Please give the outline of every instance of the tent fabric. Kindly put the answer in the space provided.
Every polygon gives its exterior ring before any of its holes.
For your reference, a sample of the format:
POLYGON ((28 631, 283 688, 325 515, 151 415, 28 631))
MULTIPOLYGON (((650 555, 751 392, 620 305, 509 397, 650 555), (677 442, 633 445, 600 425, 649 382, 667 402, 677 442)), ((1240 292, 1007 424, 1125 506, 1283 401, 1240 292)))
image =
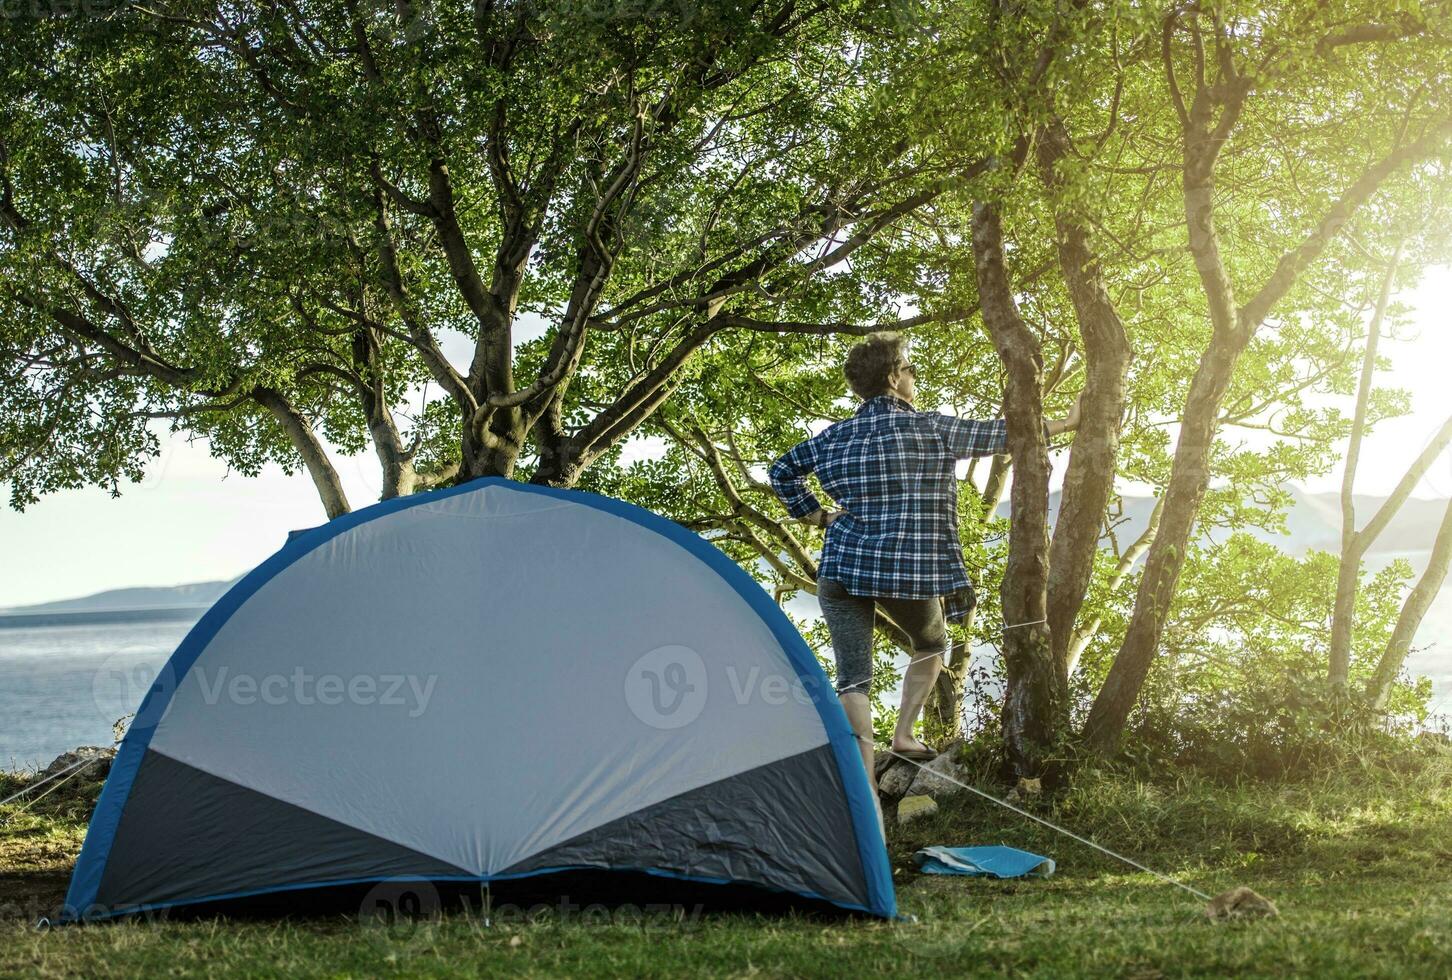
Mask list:
POLYGON ((914 859, 921 871, 928 874, 985 876, 1002 879, 1025 877, 1048 877, 1054 873, 1056 865, 1052 859, 1008 846, 994 845, 990 846, 955 847, 937 846, 921 849, 914 853, 914 859))
POLYGON ((895 914, 890 871, 859 753, 830 685, 796 629, 754 580, 708 542, 655 514, 610 498, 489 478, 369 507, 300 534, 231 589, 189 632, 139 708, 96 809, 68 894, 66 914, 81 918, 394 876, 484 881, 577 868, 647 871, 694 881, 745 883, 887 917, 895 914))

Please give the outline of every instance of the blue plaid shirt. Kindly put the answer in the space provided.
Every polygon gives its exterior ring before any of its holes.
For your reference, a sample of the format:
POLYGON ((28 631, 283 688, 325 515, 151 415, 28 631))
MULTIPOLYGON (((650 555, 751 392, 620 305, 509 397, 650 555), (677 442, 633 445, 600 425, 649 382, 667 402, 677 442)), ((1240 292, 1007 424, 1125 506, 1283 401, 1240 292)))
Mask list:
POLYGON ((865 400, 851 418, 838 422, 784 454, 770 469, 771 484, 791 515, 799 520, 820 508, 818 498, 806 487, 806 475, 815 472, 823 490, 846 512, 828 527, 817 575, 840 582, 851 594, 908 598, 946 597, 947 618, 961 621, 973 603, 970 580, 964 565, 958 532, 956 460, 1006 452, 1006 420, 978 421, 917 409, 893 395, 881 395, 865 400))

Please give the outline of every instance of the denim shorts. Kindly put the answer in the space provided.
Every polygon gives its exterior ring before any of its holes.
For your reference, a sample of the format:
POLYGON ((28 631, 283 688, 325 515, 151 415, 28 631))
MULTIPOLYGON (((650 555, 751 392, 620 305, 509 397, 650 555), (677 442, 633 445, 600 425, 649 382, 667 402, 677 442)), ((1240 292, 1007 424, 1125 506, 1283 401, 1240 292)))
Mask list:
POLYGON ((877 606, 910 637, 914 658, 945 653, 949 645, 941 599, 936 597, 919 599, 852 595, 840 582, 820 577, 817 582, 817 598, 830 634, 835 657, 838 693, 869 693, 872 676, 875 610, 877 606))

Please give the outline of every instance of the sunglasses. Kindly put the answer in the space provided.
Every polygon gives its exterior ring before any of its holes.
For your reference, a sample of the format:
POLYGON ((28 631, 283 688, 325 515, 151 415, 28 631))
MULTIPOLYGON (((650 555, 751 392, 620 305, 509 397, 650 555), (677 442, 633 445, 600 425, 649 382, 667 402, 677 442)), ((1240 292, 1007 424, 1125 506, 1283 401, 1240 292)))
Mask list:
POLYGON ((898 365, 898 370, 904 372, 915 379, 917 378, 915 364, 905 361, 898 365))

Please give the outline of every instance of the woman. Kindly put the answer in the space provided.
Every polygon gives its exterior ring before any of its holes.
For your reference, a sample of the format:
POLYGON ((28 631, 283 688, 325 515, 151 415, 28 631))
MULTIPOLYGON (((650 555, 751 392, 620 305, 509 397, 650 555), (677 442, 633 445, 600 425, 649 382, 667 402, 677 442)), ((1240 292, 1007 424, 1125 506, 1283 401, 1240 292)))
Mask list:
MULTIPOLYGON (((838 694, 858 741, 870 781, 875 785, 870 700, 874 614, 878 606, 911 640, 912 660, 902 681, 901 707, 891 746, 893 753, 912 759, 930 759, 936 754, 914 737, 914 726, 939 673, 949 643, 944 618, 960 619, 972 593, 958 538, 956 460, 1006 452, 1006 420, 978 421, 914 409, 916 368, 904 357, 905 341, 897 334, 879 333, 852 348, 843 367, 849 386, 862 401, 855 414, 794 447, 772 465, 771 484, 793 517, 827 529, 818 572, 817 594, 836 658, 838 694), (842 510, 825 510, 804 483, 812 472, 842 510)), ((1045 422, 1046 438, 1078 426, 1078 400, 1066 419, 1045 422)))

